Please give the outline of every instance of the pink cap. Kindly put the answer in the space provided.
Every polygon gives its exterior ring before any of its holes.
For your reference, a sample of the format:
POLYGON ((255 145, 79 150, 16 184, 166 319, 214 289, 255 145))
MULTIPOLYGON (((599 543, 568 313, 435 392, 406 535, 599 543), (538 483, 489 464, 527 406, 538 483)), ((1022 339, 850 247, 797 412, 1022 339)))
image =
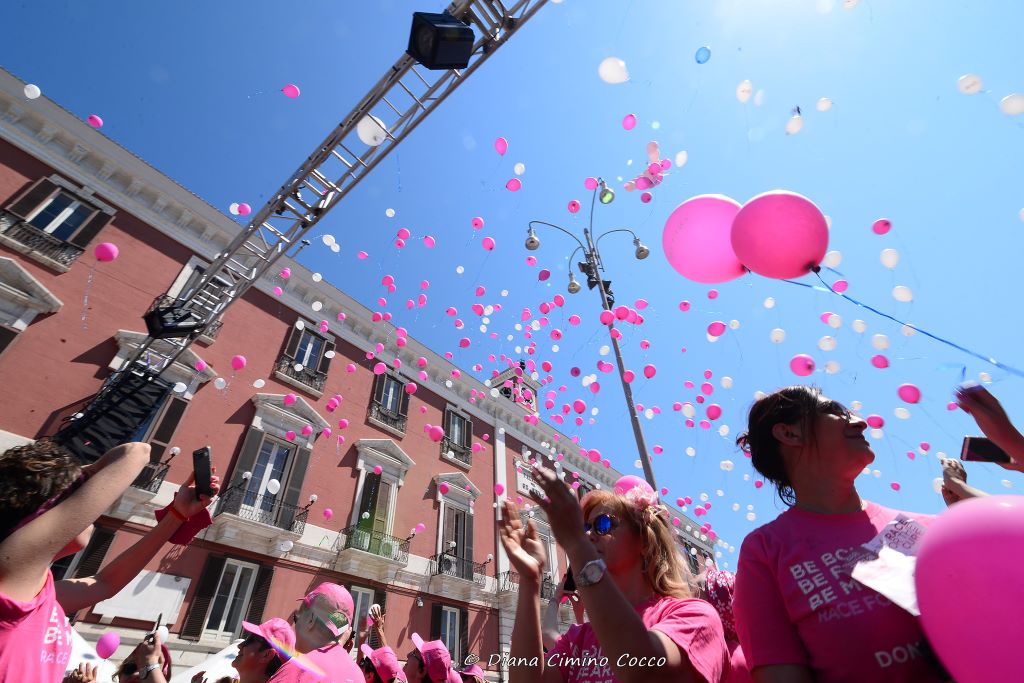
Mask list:
POLYGON ((451 656, 442 640, 424 642, 417 632, 410 635, 421 656, 428 676, 433 681, 445 681, 445 683, 462 683, 461 676, 451 668, 451 656))
POLYGON ((280 618, 272 618, 260 625, 244 621, 241 623, 244 631, 261 637, 278 652, 279 657, 285 662, 295 654, 295 637, 294 630, 288 622, 280 618))
POLYGON ((339 637, 354 621, 354 603, 351 595, 347 589, 335 583, 323 582, 303 598, 304 605, 314 611, 335 637, 339 637))
POLYGON ((465 682, 465 677, 471 676, 475 677, 480 683, 484 683, 485 679, 485 675, 483 669, 477 664, 475 663, 468 666, 461 671, 461 675, 465 682))
POLYGON ((390 681, 395 678, 404 681, 405 677, 400 666, 395 652, 389 647, 382 647, 375 650, 371 648, 364 642, 360 647, 360 651, 365 657, 369 658, 380 678, 385 681, 390 681))

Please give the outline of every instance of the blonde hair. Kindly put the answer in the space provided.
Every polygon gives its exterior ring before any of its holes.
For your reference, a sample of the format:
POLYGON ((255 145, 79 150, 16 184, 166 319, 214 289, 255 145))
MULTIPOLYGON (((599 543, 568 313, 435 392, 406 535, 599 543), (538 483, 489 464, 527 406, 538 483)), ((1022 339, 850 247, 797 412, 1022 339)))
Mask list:
POLYGON ((595 490, 586 494, 581 503, 585 519, 597 507, 604 506, 640 536, 642 548, 642 564, 647 582, 657 595, 679 598, 689 598, 695 596, 695 581, 675 541, 673 533, 666 520, 664 508, 653 505, 637 504, 623 496, 602 490, 595 490))

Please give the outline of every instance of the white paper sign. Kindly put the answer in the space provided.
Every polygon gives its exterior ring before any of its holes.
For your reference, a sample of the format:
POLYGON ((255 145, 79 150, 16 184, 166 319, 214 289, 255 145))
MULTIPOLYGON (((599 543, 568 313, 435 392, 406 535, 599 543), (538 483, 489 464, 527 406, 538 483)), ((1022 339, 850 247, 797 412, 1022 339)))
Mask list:
POLYGON ((171 623, 176 620, 191 580, 189 578, 149 571, 143 571, 115 596, 96 605, 93 612, 102 615, 112 617, 121 617, 153 622, 162 614, 164 623, 171 623))
POLYGON ((926 528, 921 524, 901 513, 895 518, 873 539, 861 546, 872 554, 857 563, 850 574, 854 579, 888 598, 915 616, 920 616, 914 581, 917 551, 926 528))

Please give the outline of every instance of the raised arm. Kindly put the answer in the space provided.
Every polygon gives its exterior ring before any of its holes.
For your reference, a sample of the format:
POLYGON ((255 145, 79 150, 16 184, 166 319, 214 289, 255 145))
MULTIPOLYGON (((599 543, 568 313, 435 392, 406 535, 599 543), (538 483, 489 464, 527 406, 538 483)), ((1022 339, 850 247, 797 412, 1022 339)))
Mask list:
POLYGON ((46 571, 58 553, 87 528, 122 494, 149 461, 150 445, 143 443, 129 443, 112 448, 94 465, 87 468, 90 477, 66 499, 13 533, 0 544, 0 592, 18 600, 29 601, 38 593, 45 581, 46 571))
POLYGON ((956 395, 959 406, 966 412, 972 416, 984 434, 1009 455, 1012 463, 1001 465, 1007 469, 1024 470, 1024 436, 1012 423, 998 400, 982 386, 975 385, 958 389, 956 395))

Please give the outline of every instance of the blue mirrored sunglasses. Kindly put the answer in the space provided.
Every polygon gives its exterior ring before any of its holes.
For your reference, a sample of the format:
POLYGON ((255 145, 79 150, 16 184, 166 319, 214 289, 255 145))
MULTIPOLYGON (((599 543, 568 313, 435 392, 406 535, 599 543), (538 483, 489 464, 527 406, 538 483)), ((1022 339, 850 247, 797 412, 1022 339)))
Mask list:
POLYGON ((595 518, 592 523, 584 523, 584 532, 588 534, 592 531, 599 536, 607 535, 617 526, 617 522, 616 518, 606 513, 602 513, 595 518))

